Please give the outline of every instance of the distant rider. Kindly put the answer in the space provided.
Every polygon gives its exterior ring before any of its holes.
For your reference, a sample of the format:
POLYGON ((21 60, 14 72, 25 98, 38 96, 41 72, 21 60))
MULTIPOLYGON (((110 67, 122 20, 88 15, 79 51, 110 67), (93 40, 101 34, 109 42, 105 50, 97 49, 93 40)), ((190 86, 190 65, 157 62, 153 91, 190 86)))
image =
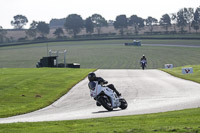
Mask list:
MULTIPOLYGON (((108 82, 109 81, 105 81, 103 78, 99 77, 96 77, 95 73, 92 72, 88 74, 88 79, 90 82, 89 81, 88 85, 90 89, 93 83, 93 81, 98 81, 98 84, 102 84, 100 83, 107 84, 108 82)), ((121 92, 120 94, 116 89, 113 84, 110 84, 106 86, 116 92, 117 95, 120 96, 121 96, 121 92)))
POLYGON ((142 61, 145 61, 145 64, 147 64, 147 60, 145 56, 144 54, 140 60, 140 64, 142 61))

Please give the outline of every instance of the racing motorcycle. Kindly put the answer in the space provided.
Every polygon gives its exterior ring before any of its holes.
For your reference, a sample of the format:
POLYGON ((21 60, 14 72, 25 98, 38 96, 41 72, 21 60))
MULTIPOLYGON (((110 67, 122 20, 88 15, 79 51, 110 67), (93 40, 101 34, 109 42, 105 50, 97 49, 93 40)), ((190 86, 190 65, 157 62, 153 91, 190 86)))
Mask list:
POLYGON ((119 108, 118 107, 122 109, 126 109, 128 105, 126 101, 123 97, 119 97, 113 90, 106 86, 103 85, 108 83, 107 81, 105 82, 100 83, 102 84, 98 84, 98 81, 93 81, 92 83, 91 81, 89 85, 90 91, 91 98, 92 96, 96 102, 97 106, 101 106, 101 105, 106 109, 109 111, 111 111, 115 108, 119 108))
POLYGON ((140 63, 143 70, 145 69, 146 65, 146 60, 141 60, 140 63))

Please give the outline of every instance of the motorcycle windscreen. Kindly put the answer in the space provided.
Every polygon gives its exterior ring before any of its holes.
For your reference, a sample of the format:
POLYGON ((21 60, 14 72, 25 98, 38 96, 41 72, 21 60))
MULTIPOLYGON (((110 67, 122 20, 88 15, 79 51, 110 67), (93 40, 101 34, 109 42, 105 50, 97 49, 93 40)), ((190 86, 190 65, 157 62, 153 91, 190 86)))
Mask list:
POLYGON ((93 90, 94 92, 96 85, 96 83, 94 82, 90 82, 88 85, 90 90, 93 90))
POLYGON ((141 63, 146 63, 146 60, 141 60, 141 63))

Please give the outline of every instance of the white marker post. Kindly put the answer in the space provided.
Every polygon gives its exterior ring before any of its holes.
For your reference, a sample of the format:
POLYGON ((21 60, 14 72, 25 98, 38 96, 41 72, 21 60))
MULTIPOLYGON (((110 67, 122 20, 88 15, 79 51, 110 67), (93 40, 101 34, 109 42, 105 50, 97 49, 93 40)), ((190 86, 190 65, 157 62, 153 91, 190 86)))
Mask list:
POLYGON ((56 67, 58 67, 58 60, 59 54, 64 54, 64 67, 67 67, 66 60, 66 56, 67 50, 61 51, 57 50, 55 51, 49 50, 49 56, 52 56, 52 54, 56 54, 57 57, 55 61, 54 59, 54 67, 56 63, 56 67))
POLYGON ((193 68, 182 68, 182 73, 185 74, 189 74, 193 73, 193 68))
POLYGON ((165 69, 172 69, 173 68, 173 64, 165 64, 165 69))

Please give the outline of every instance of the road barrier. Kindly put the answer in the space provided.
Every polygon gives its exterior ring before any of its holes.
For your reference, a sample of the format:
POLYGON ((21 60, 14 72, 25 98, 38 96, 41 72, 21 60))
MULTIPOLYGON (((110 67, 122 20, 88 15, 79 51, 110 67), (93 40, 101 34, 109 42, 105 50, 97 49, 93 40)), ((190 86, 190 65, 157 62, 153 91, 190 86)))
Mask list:
POLYGON ((173 64, 165 64, 165 69, 172 69, 173 68, 173 64))
POLYGON ((182 73, 185 74, 189 74, 193 73, 193 68, 182 68, 182 73))

